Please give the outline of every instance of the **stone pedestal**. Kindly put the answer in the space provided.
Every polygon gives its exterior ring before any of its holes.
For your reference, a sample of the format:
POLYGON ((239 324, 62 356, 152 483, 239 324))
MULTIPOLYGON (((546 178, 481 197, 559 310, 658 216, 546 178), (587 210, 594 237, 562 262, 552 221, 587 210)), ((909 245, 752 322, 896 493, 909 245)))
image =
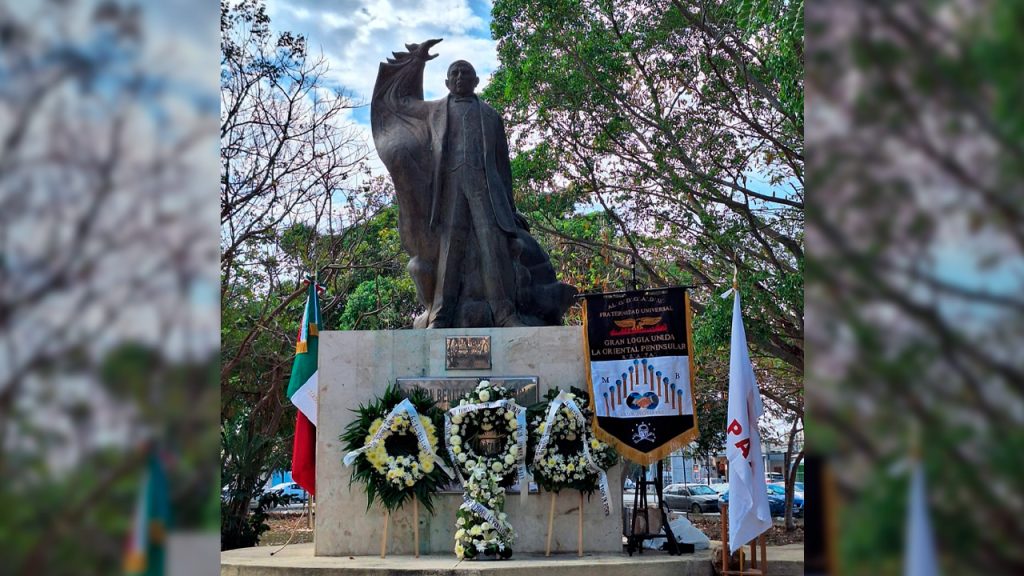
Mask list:
MULTIPOLYGON (((315 530, 315 555, 320 556, 378 555, 384 512, 378 505, 367 510, 367 501, 361 485, 348 486, 351 469, 342 465, 342 447, 338 438, 354 417, 353 409, 383 392, 398 377, 535 376, 539 379, 540 397, 550 388, 586 387, 581 327, 532 327, 386 331, 323 331, 319 337, 319 395, 317 445, 317 510, 315 530), (445 370, 445 336, 491 336, 491 370, 445 370)), ((598 492, 584 503, 584 546, 587 553, 622 552, 620 465, 609 470, 611 516, 604 516, 598 492)), ((514 549, 516 553, 544 553, 550 494, 542 492, 530 494, 523 506, 517 493, 508 495, 505 508, 518 535, 514 549)), ((432 516, 420 507, 420 545, 422 554, 453 555, 455 514, 462 500, 460 494, 439 494, 434 500, 435 510, 432 516)), ((579 492, 565 491, 557 497, 552 552, 576 553, 579 492)), ((388 531, 389 554, 408 555, 413 553, 412 507, 393 513, 388 531)))

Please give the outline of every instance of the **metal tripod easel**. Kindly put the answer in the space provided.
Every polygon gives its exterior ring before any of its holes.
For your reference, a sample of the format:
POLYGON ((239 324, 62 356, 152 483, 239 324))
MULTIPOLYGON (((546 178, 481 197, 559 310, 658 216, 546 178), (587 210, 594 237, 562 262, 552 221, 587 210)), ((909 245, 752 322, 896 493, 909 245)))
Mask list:
POLYGON ((666 536, 666 551, 671 555, 678 555, 682 553, 669 524, 666 506, 663 499, 663 462, 657 461, 655 487, 657 507, 664 533, 651 533, 650 529, 651 521, 647 498, 647 487, 650 482, 647 478, 647 466, 643 467, 643 472, 640 477, 634 495, 634 504, 629 527, 629 535, 627 539, 627 551, 630 556, 637 551, 642 554, 644 540, 666 536), (643 520, 643 533, 636 533, 638 520, 642 516, 643 520))

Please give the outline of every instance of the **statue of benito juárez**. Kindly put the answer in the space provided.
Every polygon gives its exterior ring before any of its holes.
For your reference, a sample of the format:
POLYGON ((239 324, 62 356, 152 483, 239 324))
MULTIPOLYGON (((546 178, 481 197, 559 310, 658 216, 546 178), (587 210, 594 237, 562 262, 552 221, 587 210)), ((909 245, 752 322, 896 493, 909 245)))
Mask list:
POLYGON ((416 328, 558 325, 577 290, 556 280, 549 258, 529 233, 527 222, 515 209, 507 138, 500 115, 474 94, 479 81, 472 64, 461 59, 448 67, 446 84, 451 94, 437 101, 423 101, 422 79, 425 62, 437 56, 427 53, 440 39, 405 45, 409 52, 396 52, 393 59, 381 63, 371 103, 371 121, 375 146, 395 185, 399 208, 399 229, 402 245, 411 257, 408 268, 426 311, 413 323, 416 328))

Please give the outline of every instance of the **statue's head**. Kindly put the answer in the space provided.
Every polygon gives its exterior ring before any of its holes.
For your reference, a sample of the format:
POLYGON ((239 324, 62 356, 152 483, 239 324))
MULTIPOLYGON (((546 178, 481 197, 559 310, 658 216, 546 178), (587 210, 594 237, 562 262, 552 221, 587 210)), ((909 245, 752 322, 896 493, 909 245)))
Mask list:
POLYGON ((474 68, 470 63, 464 60, 457 60, 449 66, 445 83, 451 94, 455 96, 467 96, 473 93, 479 81, 474 68))

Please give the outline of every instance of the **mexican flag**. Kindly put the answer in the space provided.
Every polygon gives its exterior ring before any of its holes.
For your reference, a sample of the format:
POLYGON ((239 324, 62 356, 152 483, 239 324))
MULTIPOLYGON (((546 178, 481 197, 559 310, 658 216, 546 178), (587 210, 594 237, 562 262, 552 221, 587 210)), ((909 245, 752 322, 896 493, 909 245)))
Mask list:
POLYGON ((124 571, 127 576, 162 576, 165 572, 165 558, 166 536, 170 521, 170 505, 168 481, 161 461, 158 448, 151 445, 148 449, 147 466, 140 486, 131 533, 128 539, 124 562, 124 571))
POLYGON ((304 281, 308 286, 307 297, 297 339, 296 353, 287 393, 293 404, 298 408, 296 420, 292 462, 292 479, 310 494, 315 494, 315 452, 317 409, 318 330, 321 321, 318 294, 324 290, 314 279, 308 279, 304 281))

